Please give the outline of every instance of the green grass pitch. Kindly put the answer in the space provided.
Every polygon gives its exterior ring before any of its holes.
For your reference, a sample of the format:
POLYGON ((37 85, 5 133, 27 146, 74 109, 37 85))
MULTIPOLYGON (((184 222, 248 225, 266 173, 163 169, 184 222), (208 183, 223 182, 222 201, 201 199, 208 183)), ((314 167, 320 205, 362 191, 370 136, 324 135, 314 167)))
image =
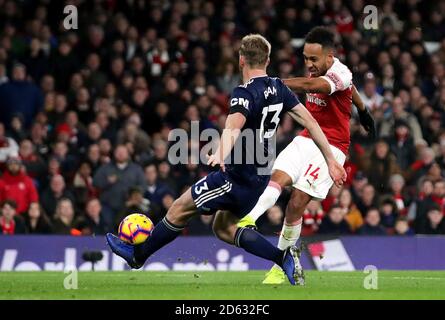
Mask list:
POLYGON ((68 290, 64 288, 64 280, 67 275, 62 272, 0 272, 0 299, 155 299, 178 300, 209 299, 296 299, 300 300, 307 299, 445 299, 445 271, 378 271, 378 290, 365 290, 363 283, 366 276, 363 272, 328 272, 306 271, 306 278, 307 283, 305 287, 292 286, 286 283, 278 286, 261 284, 264 274, 261 270, 247 272, 78 272, 78 289, 68 290))

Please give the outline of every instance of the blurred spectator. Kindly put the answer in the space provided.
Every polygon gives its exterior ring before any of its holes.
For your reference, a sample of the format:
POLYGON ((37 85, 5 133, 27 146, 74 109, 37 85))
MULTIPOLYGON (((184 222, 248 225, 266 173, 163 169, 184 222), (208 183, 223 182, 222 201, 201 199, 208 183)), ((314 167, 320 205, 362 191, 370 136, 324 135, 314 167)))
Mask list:
POLYGON ((364 171, 357 171, 352 182, 351 189, 350 189, 354 204, 355 203, 357 203, 362 195, 364 186, 368 185, 368 180, 366 176, 363 172, 364 171))
POLYGON ((389 137, 393 127, 397 121, 403 121, 409 126, 409 130, 413 137, 415 144, 419 143, 423 138, 421 128, 418 121, 414 115, 409 113, 404 109, 406 109, 406 105, 400 97, 395 97, 392 103, 392 114, 390 118, 384 120, 381 125, 380 132, 380 137, 389 137))
POLYGON ((51 177, 49 188, 48 186, 42 194, 41 198, 41 202, 42 206, 45 211, 50 217, 54 217, 57 203, 62 199, 69 199, 73 204, 75 200, 74 195, 67 189, 63 175, 57 174, 51 177))
POLYGON ((20 143, 22 140, 26 138, 26 130, 24 129, 23 118, 21 114, 16 114, 12 116, 9 132, 11 138, 20 143))
POLYGON ((371 73, 370 72, 365 75, 365 80, 364 84, 363 89, 360 93, 363 102, 367 108, 371 110, 378 109, 382 106, 383 98, 377 91, 375 76, 371 73))
POLYGON ((350 191, 345 188, 340 192, 338 200, 338 205, 342 208, 345 219, 351 227, 351 231, 354 232, 363 225, 363 218, 361 212, 357 208, 356 204, 352 200, 352 196, 350 191))
POLYGON ((9 137, 5 137, 5 128, 4 124, 0 121, 0 164, 1 164, 5 163, 8 158, 8 157, 15 156, 18 154, 19 148, 16 142, 16 141, 9 137))
POLYGON ((66 142, 58 141, 54 146, 52 157, 58 160, 60 164, 61 173, 66 177, 71 180, 74 176, 77 165, 78 160, 76 156, 69 153, 68 146, 66 142))
POLYGON ((162 198, 161 214, 161 218, 165 216, 172 205, 175 199, 172 194, 168 193, 166 193, 162 198))
POLYGON ((236 71, 238 67, 236 61, 231 60, 227 60, 223 62, 218 67, 216 72, 220 75, 217 78, 217 83, 220 90, 225 93, 229 95, 232 89, 240 84, 240 77, 236 71))
POLYGON ((43 105, 43 96, 39 87, 32 83, 26 80, 26 67, 20 63, 16 63, 13 67, 11 81, 0 85, 0 110, 3 110, 0 114, 0 122, 7 124, 11 123, 12 117, 16 114, 20 114, 23 118, 25 128, 29 128, 35 116, 41 109, 43 105))
POLYGON ((70 77, 75 71, 79 69, 79 62, 77 57, 72 50, 72 45, 67 41, 61 41, 56 52, 55 51, 51 58, 52 66, 51 74, 57 79, 56 84, 57 89, 61 91, 65 91, 68 89, 69 81, 70 77))
POLYGON ((128 196, 125 205, 125 209, 119 213, 116 217, 114 223, 117 227, 121 221, 128 215, 134 213, 140 213, 144 214, 150 218, 155 225, 162 219, 161 212, 160 214, 161 209, 153 204, 147 199, 143 198, 143 193, 141 189, 137 187, 131 187, 128 193, 128 196))
POLYGON ((439 154, 436 160, 436 161, 440 166, 442 170, 445 170, 445 132, 441 134, 438 140, 439 148, 439 154))
POLYGON ((344 215, 343 211, 341 207, 337 205, 333 205, 330 209, 327 216, 324 217, 322 221, 318 230, 318 234, 333 234, 331 235, 338 234, 336 235, 343 234, 350 234, 351 230, 350 226, 346 220, 344 219, 344 215))
POLYGON ((385 228, 379 223, 381 223, 380 214, 378 209, 374 207, 372 207, 367 210, 365 217, 365 223, 357 230, 357 234, 370 236, 385 235, 387 234, 385 228))
POLYGON ((30 203, 39 201, 37 190, 31 178, 24 172, 22 163, 20 158, 16 156, 17 157, 9 157, 6 164, 6 170, 0 180, 0 201, 8 199, 15 200, 17 207, 17 213, 22 214, 28 210, 30 203))
POLYGON ((376 206, 377 205, 377 201, 375 187, 370 184, 368 184, 363 187, 362 192, 357 202, 356 203, 359 210, 362 214, 362 215, 366 213, 369 209, 376 206))
POLYGON ((369 183, 373 185, 376 191, 384 193, 389 190, 388 179, 392 174, 400 172, 400 170, 396 162, 394 155, 390 153, 389 146, 385 140, 381 139, 382 140, 377 141, 373 150, 369 157, 363 158, 363 166, 369 180, 369 183))
POLYGON ((324 212, 321 205, 320 201, 311 200, 308 204, 303 214, 302 228, 301 233, 302 236, 308 236, 313 234, 317 232, 320 225, 324 216, 324 212))
POLYGON ((380 206, 379 206, 381 225, 387 229, 387 233, 392 233, 394 227, 396 222, 396 220, 398 217, 398 212, 396 204, 392 199, 388 198, 382 200, 380 206))
MULTIPOLYGON (((61 132, 67 132, 69 136, 71 132, 71 128, 64 122, 66 118, 68 104, 66 96, 59 93, 54 96, 54 104, 53 109, 46 105, 45 107, 48 112, 48 120, 52 127, 56 128, 56 131, 61 132)), ((46 97, 53 96, 48 94, 46 97)))
POLYGON ((389 179, 389 183, 392 196, 394 203, 395 201, 397 211, 399 211, 402 215, 406 214, 406 207, 410 200, 409 196, 407 194, 404 189, 405 184, 405 180, 402 175, 398 174, 393 174, 389 179))
POLYGON ((178 184, 176 180, 174 179, 171 168, 170 164, 166 161, 162 161, 158 166, 158 181, 166 186, 177 194, 180 193, 178 189, 178 184))
POLYGON ((25 168, 27 173, 31 178, 40 183, 43 179, 47 171, 45 162, 35 151, 35 147, 31 141, 27 139, 20 142, 19 156, 25 168))
POLYGON ((414 235, 414 231, 410 228, 409 223, 406 217, 400 216, 402 217, 398 217, 395 223, 394 231, 394 235, 402 236, 405 235, 405 236, 414 235))
POLYGON ((26 233, 26 228, 22 217, 16 214, 16 210, 17 206, 14 200, 6 200, 1 203, 0 210, 1 208, 0 224, 1 234, 7 235, 11 235, 20 234, 26 233))
POLYGON ((162 201, 163 197, 167 194, 172 194, 173 192, 168 187, 168 186, 158 181, 158 175, 156 165, 152 164, 148 164, 144 169, 147 186, 145 190, 144 197, 152 202, 158 206, 162 206, 162 201))
POLYGON ((52 234, 52 224, 49 218, 44 211, 40 204, 36 202, 31 203, 27 212, 23 215, 25 222, 27 233, 32 234, 52 234))
POLYGON ((391 151, 395 156, 397 163, 401 170, 406 170, 416 159, 416 151, 413 140, 410 134, 408 124, 402 120, 397 120, 394 126, 394 134, 389 140, 389 145, 391 151))
POLYGON ((109 225, 106 224, 102 215, 102 207, 100 201, 96 198, 92 198, 87 201, 85 208, 85 214, 76 219, 75 225, 78 230, 84 235, 104 235, 108 232, 112 231, 109 225))
POLYGON ((338 202, 338 198, 341 191, 341 188, 336 186, 337 185, 333 185, 330 189, 326 198, 321 202, 322 204, 323 210, 326 212, 328 212, 333 204, 335 204, 338 202))
POLYGON ((30 42, 28 51, 24 62, 31 78, 38 84, 45 73, 46 74, 49 68, 49 63, 48 58, 42 48, 42 42, 37 38, 33 38, 30 42))
POLYGON ((134 154, 138 155, 145 151, 149 149, 150 143, 150 139, 148 135, 142 130, 138 126, 138 125, 133 122, 128 122, 121 131, 118 132, 117 139, 118 144, 125 144, 130 141, 134 147, 134 154))
POLYGON ((114 160, 109 163, 101 165, 93 177, 93 185, 98 188, 102 205, 104 209, 105 221, 111 225, 116 215, 124 208, 126 197, 130 188, 133 187, 138 187, 142 189, 145 189, 146 184, 144 180, 144 173, 141 167, 137 164, 131 161, 127 147, 123 145, 119 145, 115 148, 114 155, 114 160))
POLYGON ((63 198, 57 201, 53 222, 53 230, 54 234, 67 235, 80 235, 81 233, 79 230, 74 228, 74 223, 75 213, 73 203, 69 198, 63 198))
POLYGON ((80 164, 79 168, 74 177, 73 183, 74 191, 76 196, 77 202, 80 207, 84 207, 88 199, 94 198, 98 196, 98 193, 96 189, 93 185, 92 171, 89 162, 84 161, 80 164))
POLYGON ((262 234, 269 235, 277 235, 281 233, 281 231, 283 223, 284 215, 282 210, 279 206, 275 205, 266 212, 265 216, 266 218, 264 222, 259 226, 259 230, 262 234))
POLYGON ((91 167, 93 176, 96 172, 97 170, 102 164, 107 163, 106 161, 102 161, 99 145, 95 144, 91 144, 88 148, 86 156, 87 160, 91 167))
POLYGON ((441 235, 445 235, 445 221, 443 218, 443 214, 440 207, 436 205, 430 209, 427 213, 427 217, 416 231, 420 234, 441 235))
POLYGON ((423 148, 420 154, 420 159, 414 162, 404 173, 406 180, 410 183, 414 182, 421 178, 422 176, 426 175, 433 164, 435 159, 435 155, 434 151, 430 148, 423 148))
POLYGON ((30 137, 33 144, 38 155, 39 155, 43 158, 46 159, 50 151, 50 147, 47 142, 47 129, 43 124, 36 122, 32 125, 30 132, 30 137))

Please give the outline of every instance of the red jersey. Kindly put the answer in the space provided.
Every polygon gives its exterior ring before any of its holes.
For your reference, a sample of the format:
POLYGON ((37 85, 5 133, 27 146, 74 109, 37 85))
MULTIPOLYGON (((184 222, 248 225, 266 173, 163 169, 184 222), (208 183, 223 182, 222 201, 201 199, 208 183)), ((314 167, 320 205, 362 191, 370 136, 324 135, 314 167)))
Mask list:
POLYGON ((31 178, 21 171, 18 175, 11 175, 7 170, 3 175, 0 180, 0 201, 3 201, 9 199, 16 201, 17 205, 17 213, 21 214, 28 210, 29 205, 33 202, 37 202, 39 198, 36 188, 31 178))
MULTIPOLYGON (((350 142, 350 126, 349 122, 351 117, 352 109, 352 74, 348 67, 342 63, 336 58, 334 58, 334 63, 322 78, 328 81, 331 87, 331 94, 315 93, 307 93, 306 107, 319 124, 322 130, 326 136, 329 143, 339 149, 347 156, 350 142)), ((306 128, 299 134, 305 137, 312 138, 306 128)))

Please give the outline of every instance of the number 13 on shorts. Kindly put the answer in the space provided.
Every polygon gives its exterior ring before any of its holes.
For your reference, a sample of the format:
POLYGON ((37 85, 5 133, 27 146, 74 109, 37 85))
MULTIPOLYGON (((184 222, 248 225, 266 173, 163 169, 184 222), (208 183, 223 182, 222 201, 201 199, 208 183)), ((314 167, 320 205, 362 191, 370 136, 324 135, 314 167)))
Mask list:
POLYGON ((205 181, 207 177, 207 176, 200 180, 195 184, 195 188, 194 190, 197 195, 199 195, 204 191, 210 190, 209 189, 208 185, 205 181))

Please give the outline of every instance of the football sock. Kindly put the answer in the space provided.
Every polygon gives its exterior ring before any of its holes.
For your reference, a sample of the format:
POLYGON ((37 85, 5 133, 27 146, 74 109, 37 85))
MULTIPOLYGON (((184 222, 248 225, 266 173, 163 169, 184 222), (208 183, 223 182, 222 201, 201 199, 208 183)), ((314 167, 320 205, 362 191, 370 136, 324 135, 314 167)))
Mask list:
POLYGON ((289 247, 296 244, 300 236, 302 225, 302 218, 301 218, 297 221, 297 225, 288 225, 285 223, 283 223, 282 231, 281 231, 278 244, 278 248, 282 250, 286 250, 289 247))
POLYGON ((272 207, 277 201, 281 193, 281 189, 280 185, 272 181, 271 180, 266 188, 263 193, 258 200, 257 204, 255 206, 248 215, 250 217, 255 221, 266 211, 272 207))
POLYGON ((181 233, 185 226, 177 226, 168 221, 165 216, 155 227, 152 232, 149 238, 144 242, 134 247, 134 252, 135 258, 137 262, 142 264, 146 261, 149 256, 175 239, 181 233))
POLYGON ((293 245, 295 245, 300 236, 302 224, 302 218, 300 218, 297 223, 296 225, 288 225, 284 222, 282 229, 279 239, 278 246, 279 249, 284 250, 293 245))
POLYGON ((284 252, 285 251, 281 250, 273 245, 265 238, 258 232, 250 228, 238 228, 235 235, 235 245, 245 250, 250 253, 255 255, 272 261, 281 266, 283 258, 284 252))

